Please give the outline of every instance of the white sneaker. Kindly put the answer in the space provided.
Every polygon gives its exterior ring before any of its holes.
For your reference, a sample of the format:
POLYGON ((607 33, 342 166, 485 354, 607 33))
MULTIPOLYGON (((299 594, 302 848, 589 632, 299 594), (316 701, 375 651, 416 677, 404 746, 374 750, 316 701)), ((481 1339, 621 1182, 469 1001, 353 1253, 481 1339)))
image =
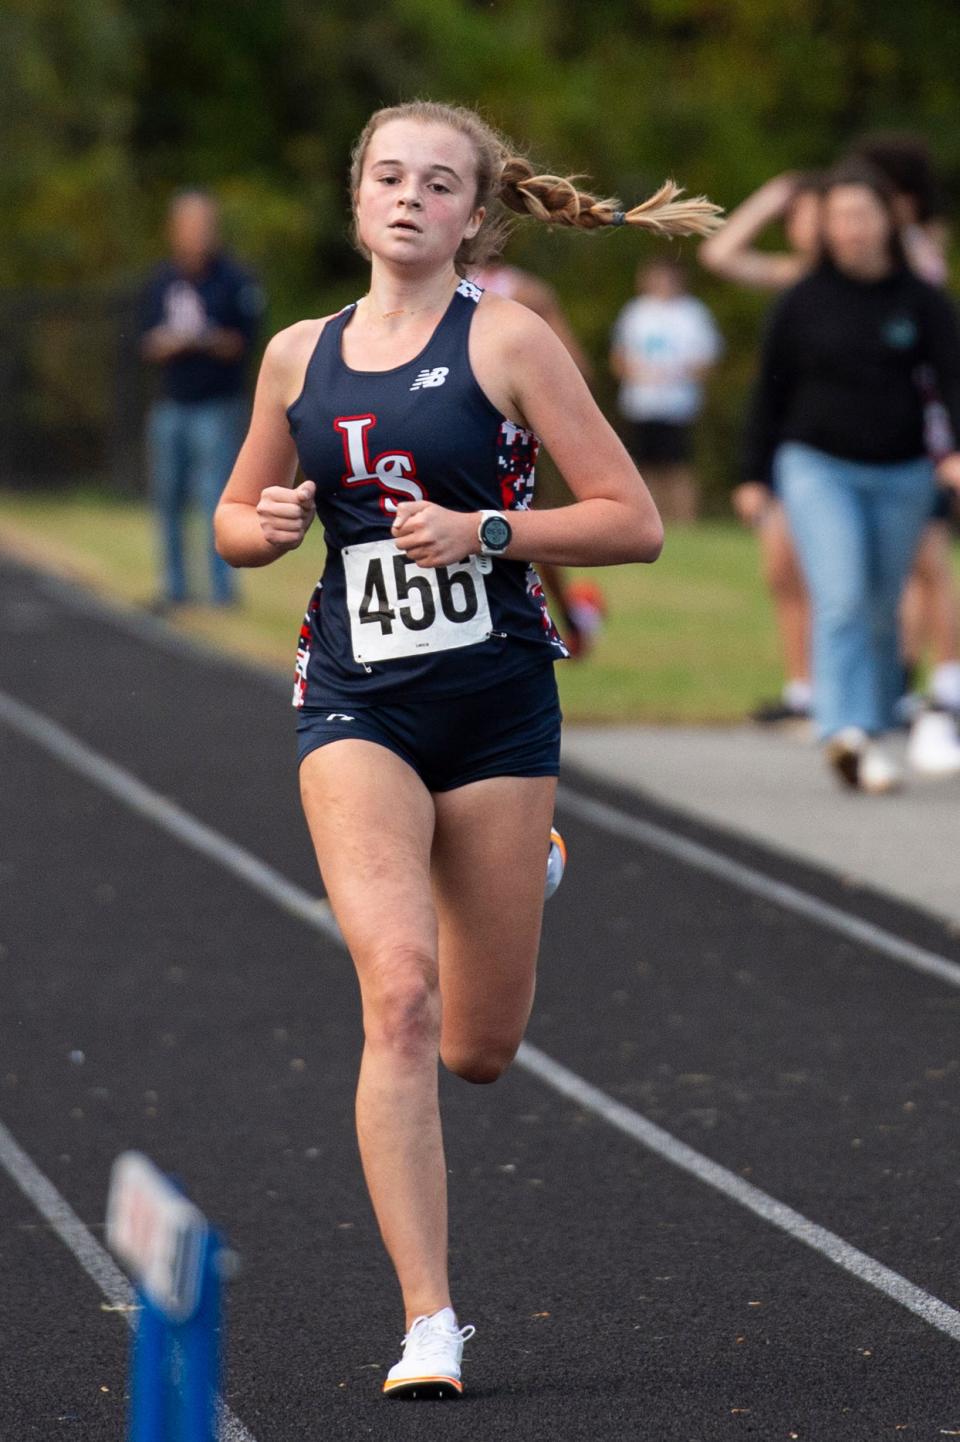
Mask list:
POLYGON ((886 794, 899 788, 903 782, 903 771, 899 764, 876 742, 871 741, 863 753, 859 767, 859 786, 863 791, 873 794, 886 794))
POLYGON ((856 789, 860 783, 860 769, 862 760, 870 743, 866 732, 857 727, 847 727, 831 736, 827 742, 826 749, 827 760, 838 776, 847 785, 856 789))
POLYGON ((384 1395, 414 1398, 438 1398, 457 1397, 462 1394, 461 1365, 464 1343, 474 1335, 474 1326, 458 1327, 452 1308, 445 1308, 431 1316, 422 1315, 415 1319, 404 1339, 402 1359, 391 1368, 383 1385, 384 1395))
POLYGON ((547 865, 544 901, 550 899, 559 887, 565 868, 567 856, 566 847, 562 837, 556 828, 551 828, 551 842, 547 865))
POLYGON ((907 754, 908 763, 914 770, 925 775, 945 777, 960 774, 960 740, 956 723, 951 715, 941 710, 929 710, 920 715, 912 726, 907 754))

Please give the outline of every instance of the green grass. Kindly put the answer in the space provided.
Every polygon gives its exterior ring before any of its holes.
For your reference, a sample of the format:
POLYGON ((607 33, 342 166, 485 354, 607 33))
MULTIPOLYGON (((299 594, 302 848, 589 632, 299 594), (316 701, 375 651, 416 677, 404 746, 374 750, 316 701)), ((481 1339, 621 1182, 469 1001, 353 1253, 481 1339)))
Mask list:
MULTIPOLYGON (((603 586, 609 602, 609 621, 590 659, 557 667, 565 716, 571 722, 665 721, 703 723, 737 720, 762 695, 775 695, 780 682, 777 649, 771 614, 759 579, 755 541, 734 524, 714 521, 670 531, 662 558, 653 566, 616 567, 589 573, 603 586)), ((87 493, 47 496, 0 491, 0 544, 39 564, 70 575, 106 595, 136 606, 146 601, 156 588, 154 546, 149 514, 142 505, 87 493)), ((299 623, 323 560, 318 531, 299 551, 269 567, 243 574, 244 607, 235 612, 215 612, 197 605, 178 614, 176 626, 186 633, 291 672, 299 623)), ((199 567, 199 537, 194 533, 194 553, 199 567)))

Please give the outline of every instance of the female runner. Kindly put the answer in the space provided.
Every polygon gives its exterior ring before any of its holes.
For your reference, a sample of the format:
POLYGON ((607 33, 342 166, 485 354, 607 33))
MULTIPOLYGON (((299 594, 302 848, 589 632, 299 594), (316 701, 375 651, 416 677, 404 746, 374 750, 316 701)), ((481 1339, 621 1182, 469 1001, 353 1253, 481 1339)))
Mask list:
POLYGON ((473 1329, 457 1325, 448 1284, 446 1178, 438 1103, 438 1055, 450 1071, 474 1083, 492 1083, 510 1063, 521 1041, 532 1003, 559 753, 560 716, 551 663, 565 652, 547 613, 532 560, 579 566, 655 560, 663 543, 660 521, 644 485, 559 338, 530 310, 461 279, 495 253, 505 225, 489 209, 495 201, 543 221, 591 229, 625 222, 664 234, 707 233, 718 209, 704 200, 680 201, 672 183, 630 213, 533 169, 470 111, 418 101, 374 113, 357 143, 350 177, 356 241, 371 264, 369 292, 337 315, 301 322, 273 337, 263 358, 250 429, 217 511, 220 554, 237 567, 269 564, 300 544, 318 512, 324 524, 328 560, 301 632, 296 682, 302 799, 326 890, 356 968, 362 996, 364 1044, 357 1096, 358 1141, 372 1203, 402 1290, 407 1326, 403 1355, 383 1385, 391 1395, 459 1395, 462 1345, 473 1329), (530 510, 538 436, 545 440, 576 500, 554 511, 530 510))

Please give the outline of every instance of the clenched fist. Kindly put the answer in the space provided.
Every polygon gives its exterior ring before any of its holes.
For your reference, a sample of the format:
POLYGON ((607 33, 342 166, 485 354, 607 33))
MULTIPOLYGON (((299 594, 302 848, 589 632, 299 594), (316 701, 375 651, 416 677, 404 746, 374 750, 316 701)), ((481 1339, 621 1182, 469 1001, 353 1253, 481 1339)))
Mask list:
POLYGON ((272 486, 263 490, 256 507, 256 511, 264 537, 272 545, 284 550, 292 550, 299 546, 315 517, 315 482, 305 481, 295 488, 272 486))
POLYGON ((421 567, 436 567, 452 564, 479 550, 477 530, 479 521, 479 513, 462 513, 425 501, 399 502, 391 531, 396 546, 421 567))

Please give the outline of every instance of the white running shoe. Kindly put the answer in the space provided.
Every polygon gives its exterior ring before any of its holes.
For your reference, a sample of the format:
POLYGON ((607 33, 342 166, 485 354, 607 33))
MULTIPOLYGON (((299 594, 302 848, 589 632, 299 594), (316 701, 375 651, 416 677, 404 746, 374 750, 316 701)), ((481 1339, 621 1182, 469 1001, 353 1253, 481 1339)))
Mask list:
POLYGON ((903 771, 899 764, 877 742, 871 741, 865 750, 860 761, 859 772, 859 786, 863 791, 873 794, 885 794, 899 789, 903 782, 903 771))
POLYGON ((562 837, 556 828, 551 828, 551 842, 547 865, 545 891, 545 901, 551 898, 559 886, 564 873, 567 857, 566 847, 562 837))
POLYGON ((384 1395, 412 1398, 439 1398, 458 1397, 462 1394, 461 1365, 464 1343, 474 1335, 475 1329, 472 1325, 459 1328, 453 1310, 448 1307, 430 1316, 424 1315, 416 1317, 404 1339, 402 1359, 391 1368, 383 1385, 384 1395))
POLYGON ((911 730, 907 753, 908 764, 916 771, 929 776, 946 777, 960 774, 960 740, 956 722, 947 711, 933 709, 924 712, 915 720, 911 730))

